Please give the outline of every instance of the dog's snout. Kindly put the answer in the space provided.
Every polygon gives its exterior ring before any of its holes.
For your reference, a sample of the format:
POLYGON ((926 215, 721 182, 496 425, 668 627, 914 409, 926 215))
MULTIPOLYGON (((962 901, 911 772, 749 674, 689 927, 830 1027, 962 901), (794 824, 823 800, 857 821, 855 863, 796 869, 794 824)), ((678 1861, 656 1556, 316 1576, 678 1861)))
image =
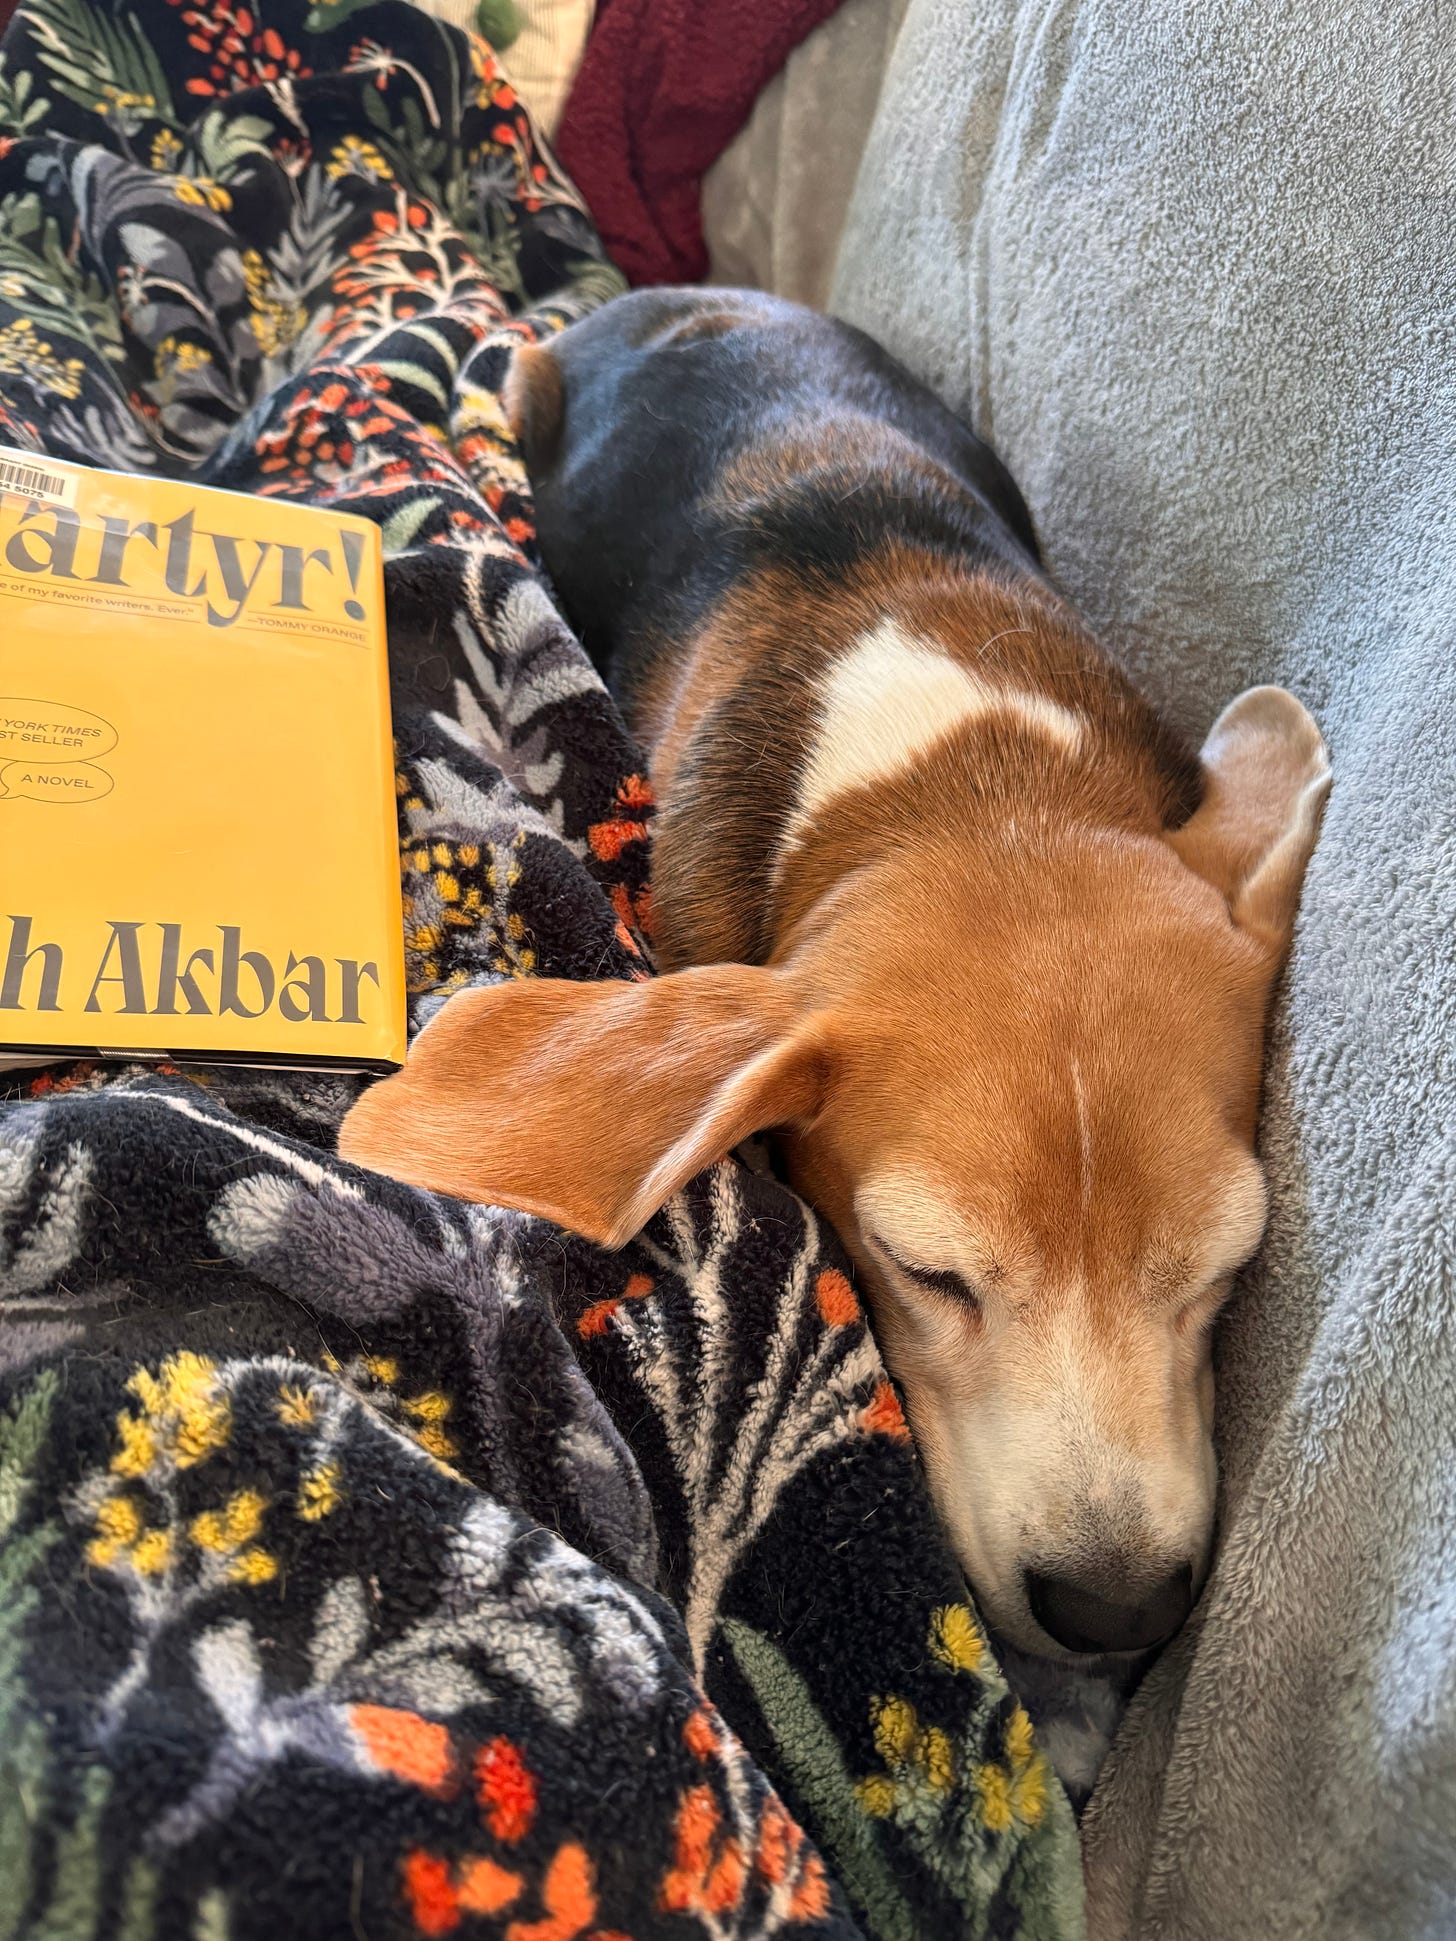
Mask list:
POLYGON ((1151 1586, 1119 1592, 1066 1575, 1052 1575, 1029 1569, 1024 1573, 1028 1600, 1035 1621, 1058 1643, 1072 1651, 1083 1653, 1125 1652, 1151 1648, 1172 1636, 1185 1620, 1192 1605, 1192 1566, 1184 1564, 1151 1586))

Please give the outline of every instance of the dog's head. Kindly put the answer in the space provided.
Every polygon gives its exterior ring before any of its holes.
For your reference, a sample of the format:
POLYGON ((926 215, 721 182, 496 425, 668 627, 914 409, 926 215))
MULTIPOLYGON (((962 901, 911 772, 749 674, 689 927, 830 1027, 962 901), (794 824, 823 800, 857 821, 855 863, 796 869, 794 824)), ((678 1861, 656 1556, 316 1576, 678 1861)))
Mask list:
POLYGON ((1266 1195, 1253 1150, 1264 1022, 1329 780, 1316 728, 1291 697, 1267 688, 1245 696, 1222 716, 1204 750, 1205 800, 1188 824, 1162 838, 1073 831, 1005 858, 991 881, 931 840, 855 877, 779 966, 709 965, 635 985, 522 982, 459 994, 419 1036, 404 1072, 368 1090, 344 1122, 342 1154, 423 1186, 541 1214, 612 1247, 629 1240, 679 1186, 754 1130, 779 1129, 795 1184, 830 1217, 856 1258, 945 1523, 987 1617, 1031 1650, 1132 1650, 1160 1641, 1180 1624, 1207 1567, 1215 1502, 1209 1327, 1234 1273, 1261 1239, 1266 1195))

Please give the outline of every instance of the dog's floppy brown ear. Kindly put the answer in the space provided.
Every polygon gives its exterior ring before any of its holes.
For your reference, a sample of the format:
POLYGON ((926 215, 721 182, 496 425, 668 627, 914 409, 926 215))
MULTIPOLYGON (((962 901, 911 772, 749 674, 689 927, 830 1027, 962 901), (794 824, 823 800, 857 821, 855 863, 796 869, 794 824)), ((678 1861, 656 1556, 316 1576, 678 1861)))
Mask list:
POLYGON ((451 998, 416 1039, 403 1070, 368 1089, 345 1117, 337 1144, 341 1156, 416 1185, 549 1218, 611 1248, 625 1244, 678 1187, 754 1131, 803 1119, 815 1111, 821 1083, 821 1055, 782 974, 749 965, 722 965, 689 969, 635 984, 527 980, 462 992, 451 998))
POLYGON ((523 343, 514 352, 505 379, 502 395, 506 416, 529 474, 539 474, 551 465, 558 450, 564 414, 564 390, 560 366, 548 347, 523 343))
POLYGON ((1290 942, 1305 869, 1317 840, 1322 811, 1331 783, 1330 766, 1320 732, 1304 707, 1284 689, 1268 686, 1248 690, 1227 707, 1215 723, 1202 750, 1205 795, 1197 812, 1167 839, 1188 866, 1225 895, 1235 923, 1259 939, 1275 955, 1282 956, 1290 942))

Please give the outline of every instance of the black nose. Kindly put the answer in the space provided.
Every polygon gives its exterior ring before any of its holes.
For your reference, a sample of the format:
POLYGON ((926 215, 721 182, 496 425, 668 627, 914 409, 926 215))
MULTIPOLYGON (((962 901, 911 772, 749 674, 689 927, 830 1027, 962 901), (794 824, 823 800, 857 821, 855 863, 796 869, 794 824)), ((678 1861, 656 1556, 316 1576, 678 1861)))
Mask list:
POLYGON ((1125 1652, 1149 1648, 1170 1638, 1184 1622, 1192 1605, 1192 1569, 1185 1564, 1162 1580, 1129 1596, 1108 1595, 1109 1585, 1097 1588, 1071 1577, 1046 1575, 1029 1569, 1024 1575, 1031 1612, 1041 1628, 1066 1649, 1083 1653, 1125 1652))

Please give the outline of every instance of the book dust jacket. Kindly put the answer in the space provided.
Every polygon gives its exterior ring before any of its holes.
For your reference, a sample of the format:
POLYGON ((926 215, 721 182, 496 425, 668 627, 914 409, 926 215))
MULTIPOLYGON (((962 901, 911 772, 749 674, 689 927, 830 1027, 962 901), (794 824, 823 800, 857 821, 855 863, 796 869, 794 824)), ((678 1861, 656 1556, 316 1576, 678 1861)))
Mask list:
POLYGON ((390 1069, 404 1059, 404 974, 380 537, 370 522, 268 499, 107 472, 0 447, 0 1065, 51 1055, 116 1055, 356 1070, 390 1069))

